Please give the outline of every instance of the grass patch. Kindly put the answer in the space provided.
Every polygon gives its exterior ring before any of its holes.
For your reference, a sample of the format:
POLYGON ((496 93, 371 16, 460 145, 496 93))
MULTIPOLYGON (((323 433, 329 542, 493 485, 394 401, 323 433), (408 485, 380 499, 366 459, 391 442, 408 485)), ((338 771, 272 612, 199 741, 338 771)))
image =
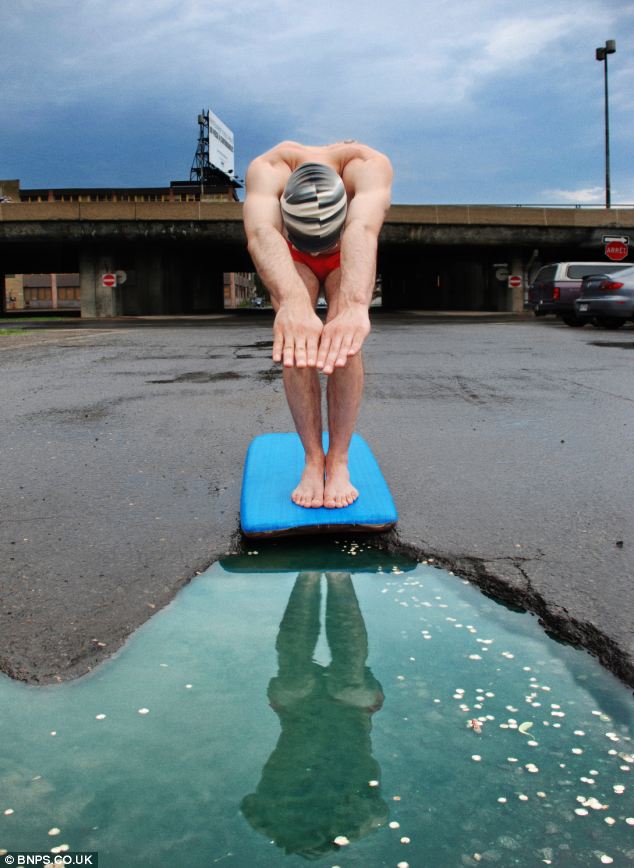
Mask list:
POLYGON ((0 328, 0 336, 4 335, 23 334, 30 332, 28 329, 16 328, 12 328, 6 329, 0 328))

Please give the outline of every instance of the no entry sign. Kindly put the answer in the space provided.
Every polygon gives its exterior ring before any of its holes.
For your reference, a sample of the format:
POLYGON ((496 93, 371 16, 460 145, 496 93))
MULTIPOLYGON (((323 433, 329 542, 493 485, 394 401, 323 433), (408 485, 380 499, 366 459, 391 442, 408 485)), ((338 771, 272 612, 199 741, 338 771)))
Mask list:
POLYGON ((508 284, 510 288, 518 288, 522 286, 522 277, 519 275, 510 275, 508 279, 508 284))
POLYGON ((117 277, 115 273, 104 273, 101 280, 104 287, 115 287, 117 283, 117 277))
POLYGON ((605 245, 605 254, 610 260, 617 261, 621 261, 627 257, 629 250, 629 236, 604 236, 603 241, 605 245))

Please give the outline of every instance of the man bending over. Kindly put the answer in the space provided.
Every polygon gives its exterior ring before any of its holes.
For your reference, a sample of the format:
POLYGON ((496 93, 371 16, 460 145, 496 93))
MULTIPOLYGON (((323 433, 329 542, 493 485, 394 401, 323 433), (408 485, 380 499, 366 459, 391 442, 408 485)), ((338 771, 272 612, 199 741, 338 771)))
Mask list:
POLYGON ((315 148, 287 140, 254 160, 247 170, 244 218, 249 253, 270 295, 275 314, 272 361, 283 362, 284 386, 290 410, 306 454, 303 475, 290 498, 302 507, 341 508, 353 503, 359 493, 349 480, 348 451, 361 401, 364 377, 361 347, 370 330, 369 309, 375 284, 378 236, 391 201, 392 167, 386 155, 352 140, 315 148), (321 391, 318 369, 328 376, 327 393, 329 448, 325 455, 322 446, 321 391), (314 311, 322 285, 328 305, 325 325, 314 311))

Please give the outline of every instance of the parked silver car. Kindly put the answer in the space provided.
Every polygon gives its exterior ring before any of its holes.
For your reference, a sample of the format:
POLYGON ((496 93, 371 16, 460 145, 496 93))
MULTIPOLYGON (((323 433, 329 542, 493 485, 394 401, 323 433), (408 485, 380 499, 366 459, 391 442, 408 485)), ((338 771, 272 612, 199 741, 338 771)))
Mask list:
POLYGON ((597 325, 610 329, 617 329, 630 319, 634 319, 634 266, 629 265, 607 274, 587 276, 583 278, 580 295, 575 302, 575 315, 581 320, 592 321, 597 325))
POLYGON ((621 264, 601 262, 567 262, 551 263, 541 267, 529 287, 529 300, 537 317, 555 313, 563 322, 572 327, 585 325, 589 319, 579 320, 576 316, 574 303, 580 293, 582 280, 585 276, 599 274, 604 276, 622 268, 621 264))

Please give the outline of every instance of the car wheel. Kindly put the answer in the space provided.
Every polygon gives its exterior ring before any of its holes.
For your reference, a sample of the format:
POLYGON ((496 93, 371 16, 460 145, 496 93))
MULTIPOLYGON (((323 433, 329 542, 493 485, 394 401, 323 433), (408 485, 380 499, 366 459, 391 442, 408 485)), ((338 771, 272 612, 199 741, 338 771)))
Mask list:
POLYGON ((562 315, 561 318, 563 322, 567 325, 571 327, 582 327, 586 325, 587 320, 578 318, 574 315, 562 315))
POLYGON ((607 329, 611 330, 615 330, 621 327, 625 324, 626 320, 621 318, 607 317, 596 317, 596 322, 598 326, 607 329))

